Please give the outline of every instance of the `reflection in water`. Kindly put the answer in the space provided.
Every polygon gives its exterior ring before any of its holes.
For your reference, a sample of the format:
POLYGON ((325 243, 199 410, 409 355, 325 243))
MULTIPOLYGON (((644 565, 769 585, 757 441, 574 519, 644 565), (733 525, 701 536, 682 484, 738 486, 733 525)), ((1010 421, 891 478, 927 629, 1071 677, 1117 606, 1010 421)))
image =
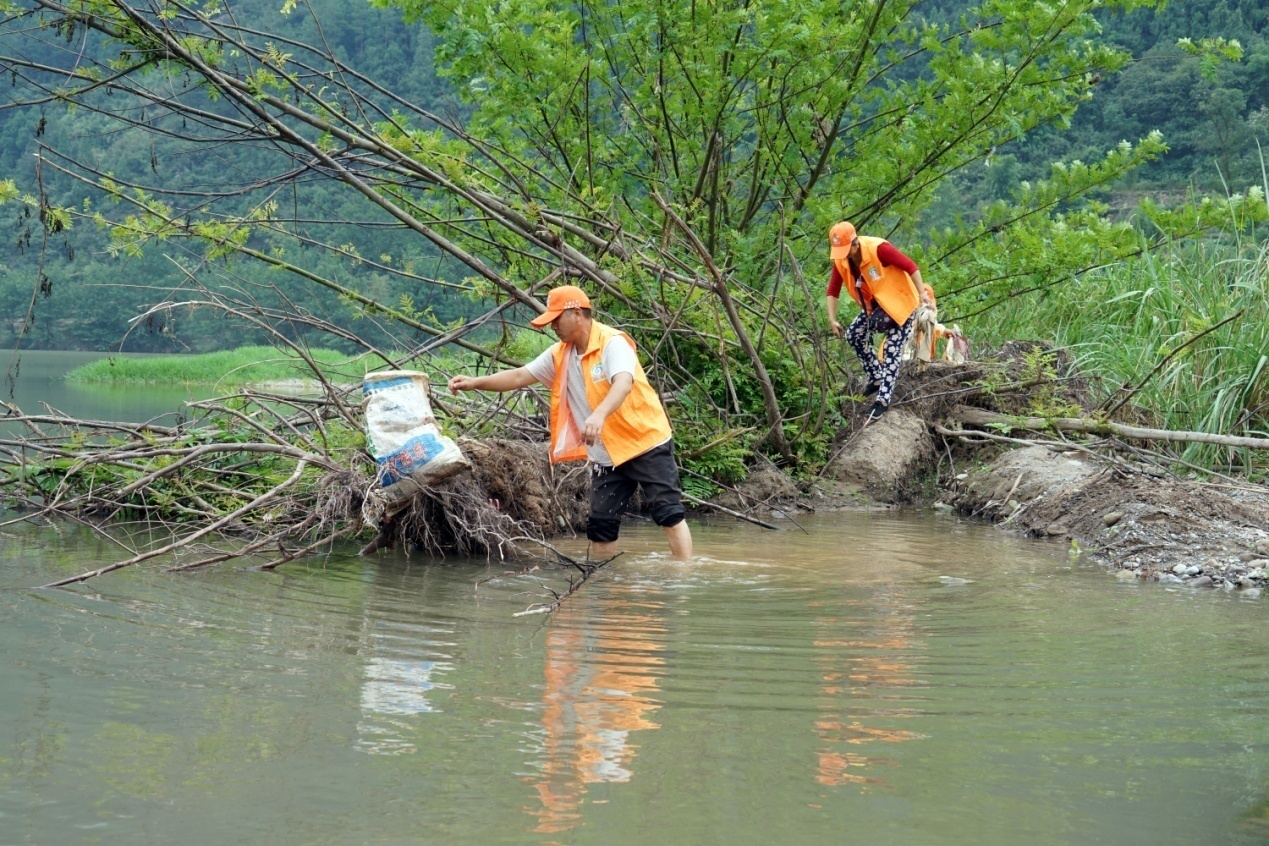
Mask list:
MULTIPOLYGON (((358 724, 359 741, 358 748, 373 755, 397 755, 417 752, 414 739, 419 729, 405 717, 438 711, 429 698, 429 692, 435 689, 452 689, 451 685, 436 681, 436 677, 453 668, 448 662, 376 655, 367 662, 360 700, 362 718, 358 724)), ((376 650, 387 651, 384 637, 374 637, 376 650)))
POLYGON ((393 715, 406 715, 436 711, 427 697, 427 692, 438 685, 432 678, 434 672, 449 668, 443 663, 432 661, 403 660, 375 657, 367 664, 367 679, 362 687, 361 706, 364 711, 393 715))
MULTIPOLYGON (((869 785, 887 783, 877 774, 877 767, 897 767, 896 759, 864 755, 856 748, 875 742, 898 743, 923 737, 916 733, 867 725, 864 720, 916 716, 918 712, 906 707, 879 707, 871 703, 890 700, 907 701, 909 696, 901 691, 918 683, 910 659, 921 647, 912 606, 906 601, 899 583, 888 583, 865 598, 840 601, 846 614, 818 618, 817 625, 827 633, 814 641, 821 680, 819 709, 821 715, 813 725, 818 740, 816 781, 825 785, 860 784, 866 792, 869 785), (832 637, 852 629, 860 633, 855 637, 832 637)), ((811 602, 810 607, 825 607, 825 602, 811 602)))
MULTIPOLYGON (((741 843, 1067 846, 1086 843, 1263 846, 1269 841, 1269 654, 1264 607, 1218 593, 1108 584, 1104 574, 1029 552, 990 528, 968 525, 949 541, 947 522, 891 521, 906 539, 976 546, 882 554, 875 515, 807 517, 808 536, 785 532, 778 544, 738 526, 726 532, 755 551, 684 568, 635 558, 588 586, 547 621, 512 618, 524 599, 512 590, 474 597, 473 584, 490 569, 482 562, 430 564, 336 554, 282 573, 211 571, 175 577, 134 567, 71 590, 31 591, 24 588, 113 559, 118 549, 63 525, 8 529, 0 544, 0 844, 266 843, 270 845, 447 843, 534 846, 556 842, 741 843), (973 587, 948 587, 939 575, 973 578, 973 587), (917 553, 956 565, 916 567, 917 553)), ((658 528, 648 526, 647 547, 661 542, 658 528)))
POLYGON ((630 590, 619 590, 601 603, 589 606, 565 604, 553 619, 546 640, 541 752, 537 766, 541 774, 532 780, 538 801, 525 809, 537 819, 536 833, 565 832, 579 823, 581 802, 590 784, 630 781, 636 745, 630 742, 630 732, 660 728, 647 717, 661 705, 652 695, 659 691, 658 680, 664 660, 658 653, 664 649, 663 602, 646 596, 632 597, 630 590))

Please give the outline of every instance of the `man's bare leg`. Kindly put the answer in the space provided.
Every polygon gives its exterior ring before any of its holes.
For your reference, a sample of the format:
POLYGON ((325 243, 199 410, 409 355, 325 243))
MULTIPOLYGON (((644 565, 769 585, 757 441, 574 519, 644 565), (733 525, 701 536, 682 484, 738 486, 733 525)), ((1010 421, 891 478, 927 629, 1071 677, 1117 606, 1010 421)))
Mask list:
POLYGON ((601 561, 610 558, 617 553, 618 541, 604 542, 596 542, 592 541, 590 549, 590 559, 593 561, 601 561))
MULTIPOLYGON (((663 527, 670 549, 670 554, 677 559, 686 560, 691 558, 693 553, 693 544, 691 535, 686 519, 673 526, 663 527)), ((618 541, 610 542, 592 542, 590 549, 590 558, 594 561, 600 561, 611 557, 618 552, 618 541)))
POLYGON ((690 531, 686 518, 673 526, 663 527, 669 544, 671 556, 681 560, 691 559, 693 552, 693 545, 690 531))

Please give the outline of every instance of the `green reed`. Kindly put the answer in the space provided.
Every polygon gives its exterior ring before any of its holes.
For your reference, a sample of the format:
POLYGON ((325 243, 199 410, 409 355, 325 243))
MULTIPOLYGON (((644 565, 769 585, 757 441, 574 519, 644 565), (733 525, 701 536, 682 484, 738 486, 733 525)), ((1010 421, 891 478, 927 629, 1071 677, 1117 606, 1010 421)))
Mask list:
MULTIPOLYGON (((1101 400, 1126 383, 1139 384, 1167 355, 1203 331, 1241 311, 1241 316, 1189 345, 1169 361, 1132 400, 1136 413, 1148 423, 1161 428, 1269 438, 1269 244, 1200 241, 1175 245, 1164 251, 1089 273, 1038 297, 1019 298, 981 318, 970 330, 978 340, 993 344, 1012 339, 1041 339, 1066 350, 1074 357, 1078 371, 1099 381, 1101 400)), ((1239 469, 1252 477, 1269 471, 1269 456, 1249 450, 1190 443, 1180 453, 1181 459, 1209 469, 1239 469)))

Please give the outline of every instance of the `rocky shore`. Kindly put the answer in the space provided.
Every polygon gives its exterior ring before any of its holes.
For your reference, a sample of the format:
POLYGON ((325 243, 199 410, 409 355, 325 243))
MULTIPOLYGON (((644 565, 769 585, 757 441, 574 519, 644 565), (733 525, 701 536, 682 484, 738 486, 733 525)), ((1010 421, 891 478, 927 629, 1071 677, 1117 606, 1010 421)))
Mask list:
POLYGON ((1269 492, 1249 486, 1223 488, 1098 462, 1079 452, 1028 447, 1001 454, 985 465, 957 475, 943 500, 964 515, 986 519, 1006 528, 1039 537, 1068 537, 1088 559, 1107 565, 1119 579, 1143 579, 1213 588, 1238 589, 1257 597, 1269 578, 1269 492))

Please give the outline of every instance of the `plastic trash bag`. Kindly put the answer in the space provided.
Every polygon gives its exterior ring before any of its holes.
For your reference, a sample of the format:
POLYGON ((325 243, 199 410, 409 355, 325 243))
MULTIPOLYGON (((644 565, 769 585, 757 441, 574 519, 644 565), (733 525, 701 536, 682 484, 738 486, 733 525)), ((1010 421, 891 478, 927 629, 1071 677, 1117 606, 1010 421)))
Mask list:
POLYGON ((471 467, 455 442, 441 433, 433 414, 428 396, 429 378, 425 373, 410 371, 384 371, 367 375, 363 384, 366 425, 372 453, 378 466, 378 479, 383 495, 377 498, 387 509, 408 499, 421 489, 471 467))

